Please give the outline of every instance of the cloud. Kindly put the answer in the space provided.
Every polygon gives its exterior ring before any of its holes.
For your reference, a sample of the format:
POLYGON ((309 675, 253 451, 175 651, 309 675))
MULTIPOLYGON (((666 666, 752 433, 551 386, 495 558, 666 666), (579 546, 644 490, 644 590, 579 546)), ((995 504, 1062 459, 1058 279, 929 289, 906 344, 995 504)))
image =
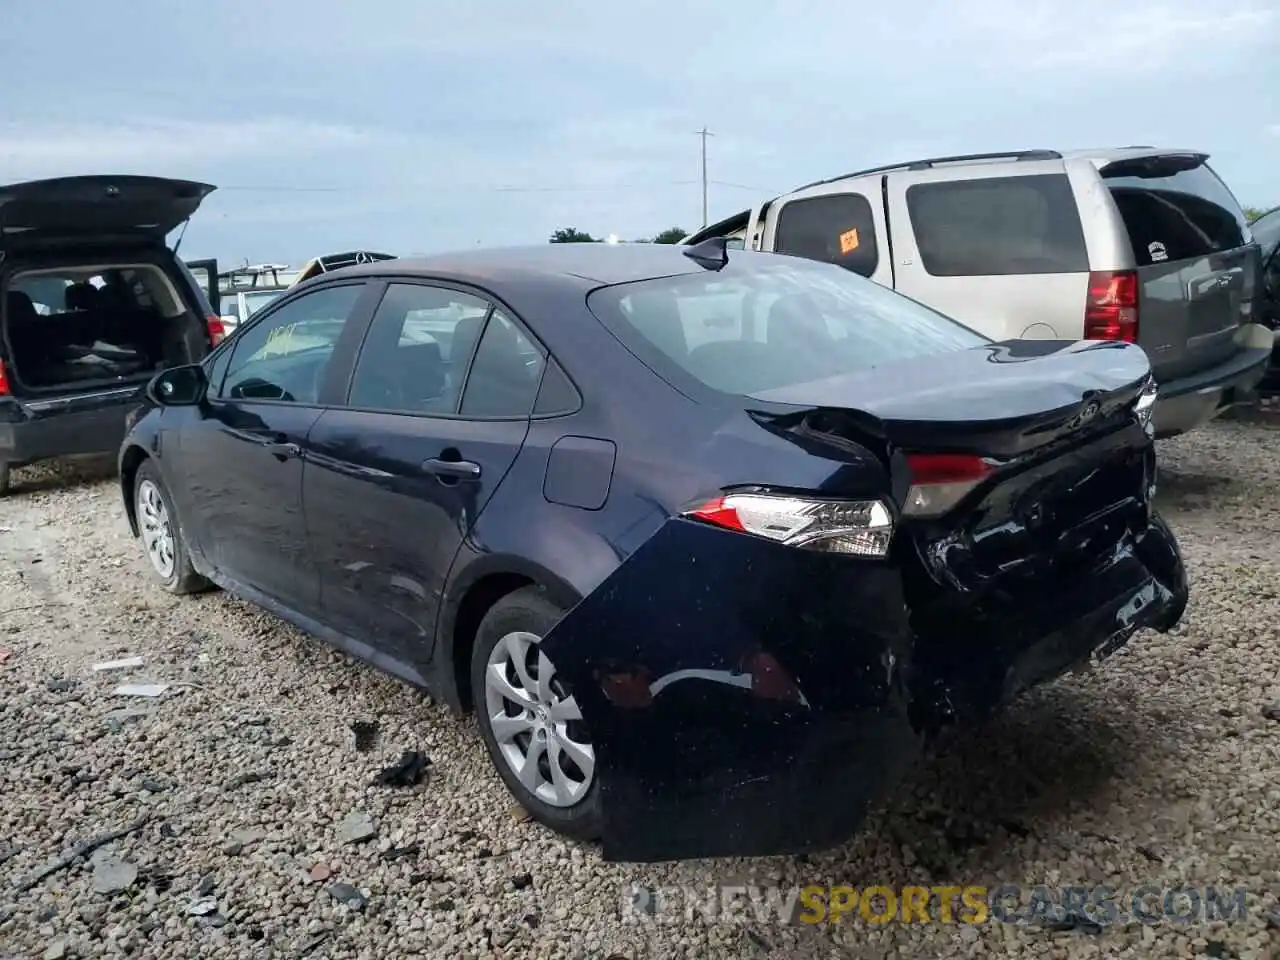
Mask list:
POLYGON ((150 172, 177 175, 176 171, 204 171, 223 162, 371 150, 383 139, 378 132, 302 119, 268 118, 231 121, 160 118, 144 120, 58 124, 13 122, 0 123, 0 171, 7 180, 49 177, 94 172, 150 172))
POLYGON ((927 156, 1007 149, 1140 142, 1200 146, 1243 196, 1268 193, 1273 176, 1262 157, 1277 125, 1240 124, 1240 116, 1269 116, 1261 70, 1280 15, 1273 0, 1077 0, 1068 5, 1042 0, 913 0, 874 7, 830 3, 798 8, 793 0, 737 0, 730 6, 658 0, 647 5, 566 0, 543 6, 508 0, 441 6, 414 0, 380 0, 376 10, 341 0, 219 0, 219 21, 232 27, 211 35, 201 8, 141 0, 133 21, 86 0, 26 9, 5 65, 9 109, 0 125, 0 181, 96 171, 192 177, 221 185, 193 222, 186 245, 252 246, 267 260, 303 253, 326 237, 412 249, 540 239, 566 223, 600 234, 643 235, 676 224, 693 228, 701 218, 699 127, 709 125, 710 218, 716 219, 797 185, 857 168, 927 156), (155 43, 145 59, 113 54, 134 44, 138 16, 156 37, 182 37, 183 43, 155 43), (49 73, 38 37, 59 36, 60 70, 49 73), (76 7, 79 30, 64 34, 65 6, 76 7), (156 86, 156 76, 182 77, 182 83, 156 86))

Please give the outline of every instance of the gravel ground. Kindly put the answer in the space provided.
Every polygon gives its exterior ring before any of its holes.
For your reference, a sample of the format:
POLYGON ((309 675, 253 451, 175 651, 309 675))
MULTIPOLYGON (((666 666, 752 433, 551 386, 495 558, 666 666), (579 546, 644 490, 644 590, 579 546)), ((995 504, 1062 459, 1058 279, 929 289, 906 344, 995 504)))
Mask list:
POLYGON ((149 585, 140 548, 128 534, 114 482, 86 466, 17 472, 15 492, 0 512, 0 957, 507 957, 1184 957, 1280 957, 1280 868, 1280 711, 1279 595, 1273 553, 1280 534, 1280 428, 1226 421, 1163 446, 1162 507, 1181 539, 1193 581, 1193 604, 1182 626, 1168 636, 1144 635, 1097 671, 1068 678, 1022 700, 987 729, 966 734, 922 769, 854 843, 819 857, 645 867, 602 864, 595 849, 566 844, 520 816, 491 769, 476 731, 424 697, 222 593, 175 599, 149 585), (1146 884, 1250 889, 1243 923, 1053 929, 1042 925, 800 924, 619 918, 626 887, 738 883, 1109 885, 1126 892, 1146 884), (420 749, 434 762, 424 783, 402 788, 371 785, 374 775, 407 749, 420 749), (89 838, 131 826, 137 828, 20 892, 22 880, 89 838), (156 700, 111 696, 125 679, 169 682, 171 690, 156 700), (146 665, 127 674, 92 675, 92 662, 141 655, 146 665), (359 753, 349 724, 376 721, 377 743, 359 753), (344 842, 359 828, 377 831, 365 844, 344 842))

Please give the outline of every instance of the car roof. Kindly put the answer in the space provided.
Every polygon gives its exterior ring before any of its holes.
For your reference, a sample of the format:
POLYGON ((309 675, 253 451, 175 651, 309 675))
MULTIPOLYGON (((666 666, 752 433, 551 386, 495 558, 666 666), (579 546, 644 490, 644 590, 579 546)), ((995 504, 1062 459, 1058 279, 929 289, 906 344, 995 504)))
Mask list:
MULTIPOLYGON (((698 272, 703 269, 683 254, 689 247, 664 244, 615 244, 596 242, 534 245, 464 251, 385 261, 348 267, 327 276, 392 275, 417 275, 468 282, 482 287, 527 279, 534 276, 558 276, 593 285, 609 285, 698 272)), ((737 251, 732 258, 743 256, 745 252, 737 251)))

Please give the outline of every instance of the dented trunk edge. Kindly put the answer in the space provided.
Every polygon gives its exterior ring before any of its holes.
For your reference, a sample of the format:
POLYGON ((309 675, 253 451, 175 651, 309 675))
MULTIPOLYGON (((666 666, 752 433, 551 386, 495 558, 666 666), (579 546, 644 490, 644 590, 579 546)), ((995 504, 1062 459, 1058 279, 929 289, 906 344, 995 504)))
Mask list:
POLYGON ((870 809, 897 784, 941 726, 990 712, 1026 687, 1049 679, 1094 654, 1108 654, 1142 628, 1168 629, 1177 622, 1187 601, 1186 578, 1173 534, 1158 519, 1103 558, 1064 603, 1038 615, 1034 602, 969 628, 962 650, 945 651, 945 637, 914 635, 902 574, 893 563, 811 552, 673 517, 549 632, 542 645, 577 698, 596 751, 603 824, 603 855, 609 861, 646 862, 711 857, 787 855, 830 848, 854 835, 870 809))

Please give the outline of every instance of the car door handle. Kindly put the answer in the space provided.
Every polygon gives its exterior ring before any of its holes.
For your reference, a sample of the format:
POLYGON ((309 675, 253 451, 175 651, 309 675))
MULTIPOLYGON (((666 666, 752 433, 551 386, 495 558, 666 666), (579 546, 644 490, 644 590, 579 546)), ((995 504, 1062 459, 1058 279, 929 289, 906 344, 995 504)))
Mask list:
POLYGON ((289 442, 270 442, 266 444, 266 448, 273 456, 282 461, 294 458, 299 458, 301 455, 301 449, 298 444, 289 442))
POLYGON ((423 462, 422 469, 426 472, 442 478, 473 480, 479 479, 481 475, 481 467, 478 463, 462 460, 444 460, 437 458, 432 458, 423 462))

